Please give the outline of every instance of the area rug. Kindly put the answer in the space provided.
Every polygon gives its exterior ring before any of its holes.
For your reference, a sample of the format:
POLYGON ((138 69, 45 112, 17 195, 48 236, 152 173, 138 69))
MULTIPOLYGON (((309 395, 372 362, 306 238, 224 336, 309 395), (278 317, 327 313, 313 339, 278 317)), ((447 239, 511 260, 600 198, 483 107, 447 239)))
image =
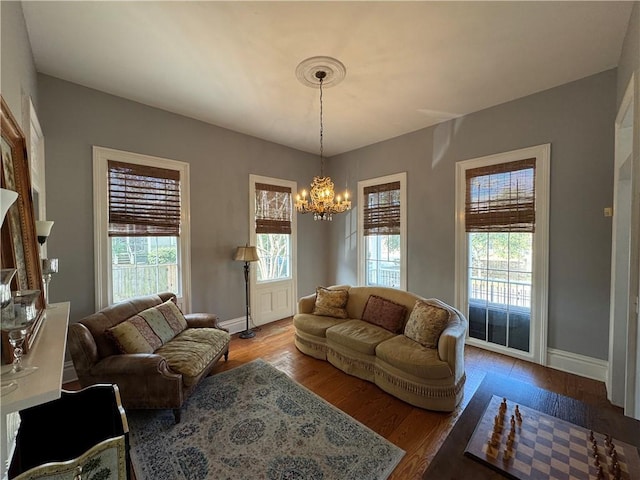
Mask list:
POLYGON ((182 407, 182 421, 176 425, 171 410, 131 411, 127 413, 130 430, 131 457, 137 480, 267 479, 272 480, 382 480, 387 478, 405 454, 402 450, 296 382, 261 358, 242 366, 206 378, 182 407))

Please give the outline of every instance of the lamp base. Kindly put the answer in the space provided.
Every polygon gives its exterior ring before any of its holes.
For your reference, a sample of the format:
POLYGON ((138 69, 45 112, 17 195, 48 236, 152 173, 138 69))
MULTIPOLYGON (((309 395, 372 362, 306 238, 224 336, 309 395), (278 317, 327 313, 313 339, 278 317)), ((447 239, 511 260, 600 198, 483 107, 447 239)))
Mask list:
POLYGON ((250 329, 249 329, 240 333, 239 338, 244 339, 252 338, 256 336, 255 332, 250 329))

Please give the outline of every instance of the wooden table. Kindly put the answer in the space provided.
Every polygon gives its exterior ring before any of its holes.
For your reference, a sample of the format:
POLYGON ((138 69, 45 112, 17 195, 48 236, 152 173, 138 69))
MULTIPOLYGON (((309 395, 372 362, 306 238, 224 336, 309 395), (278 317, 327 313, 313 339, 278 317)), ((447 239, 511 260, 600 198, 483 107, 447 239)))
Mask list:
POLYGON ((640 422, 607 409, 603 409, 521 382, 498 375, 488 374, 479 387, 423 476, 424 480, 436 480, 471 479, 475 480, 494 479, 504 479, 504 476, 475 460, 464 455, 465 449, 478 421, 483 414, 492 396, 507 397, 513 401, 586 428, 605 433, 610 432, 615 438, 640 448, 640 422))

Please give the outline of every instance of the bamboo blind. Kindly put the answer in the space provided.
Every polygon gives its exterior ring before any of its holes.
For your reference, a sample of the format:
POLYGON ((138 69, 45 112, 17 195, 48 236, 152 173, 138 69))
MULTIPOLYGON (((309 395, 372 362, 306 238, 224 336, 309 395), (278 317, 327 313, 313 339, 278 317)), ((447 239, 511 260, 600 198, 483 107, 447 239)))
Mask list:
POLYGON ((109 160, 108 165, 109 222, 108 231, 109 236, 180 236, 181 209, 180 184, 180 172, 168 169, 114 161, 109 160))

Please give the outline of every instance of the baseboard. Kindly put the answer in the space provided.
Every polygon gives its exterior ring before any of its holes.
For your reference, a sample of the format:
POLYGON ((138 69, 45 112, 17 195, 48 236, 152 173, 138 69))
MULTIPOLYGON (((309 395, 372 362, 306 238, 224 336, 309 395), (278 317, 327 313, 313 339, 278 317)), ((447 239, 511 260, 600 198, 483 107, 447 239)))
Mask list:
POLYGON ((220 326, 224 328, 228 329, 230 334, 235 334, 246 330, 246 317, 241 317, 239 318, 231 319, 219 322, 220 326))
POLYGON ((608 374, 608 361, 594 358, 570 352, 549 348, 547 350, 547 366, 559 370, 596 380, 601 381, 606 383, 608 374))

